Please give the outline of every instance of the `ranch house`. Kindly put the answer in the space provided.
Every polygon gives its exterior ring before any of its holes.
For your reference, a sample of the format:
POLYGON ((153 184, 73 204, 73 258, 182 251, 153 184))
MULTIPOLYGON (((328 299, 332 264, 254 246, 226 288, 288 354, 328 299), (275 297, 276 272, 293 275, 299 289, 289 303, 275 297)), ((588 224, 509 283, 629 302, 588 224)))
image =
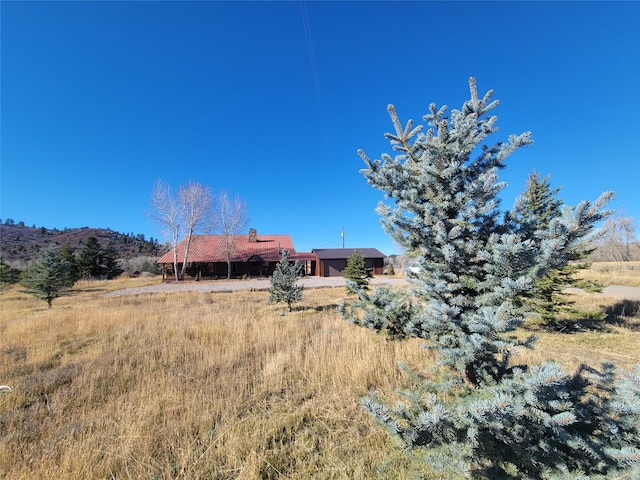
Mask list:
MULTIPOLYGON (((229 248, 227 242, 227 237, 223 235, 193 235, 189 249, 187 261, 186 276, 194 278, 226 278, 228 274, 227 249, 231 249, 231 278, 239 278, 244 276, 253 277, 267 277, 271 275, 282 256, 283 250, 288 250, 290 260, 302 262, 305 266, 305 274, 315 275, 315 256, 310 253, 296 253, 290 235, 258 235, 255 229, 251 229, 247 235, 238 235, 229 239, 229 248)), ((170 278, 176 275, 173 270, 174 262, 173 248, 157 261, 161 266, 163 278, 170 278)), ((183 268, 180 259, 184 259, 186 240, 182 240, 177 246, 178 269, 183 268)))
MULTIPOLYGON (((384 255, 375 248, 316 249, 311 252, 296 252, 290 235, 258 235, 255 229, 250 229, 247 235, 238 235, 231 238, 229 243, 231 251, 231 278, 252 277, 267 277, 272 275, 284 250, 288 250, 290 261, 303 263, 305 276, 342 276, 349 257, 357 250, 364 256, 366 265, 374 275, 383 275, 384 255)), ((192 239, 187 258, 186 278, 210 279, 215 278, 226 278, 228 273, 227 251, 228 253, 227 238, 223 235, 194 235, 192 239)), ((158 260, 162 270, 163 279, 175 278, 173 248, 158 260)), ((178 269, 182 268, 186 244, 186 240, 182 240, 177 246, 178 269)))

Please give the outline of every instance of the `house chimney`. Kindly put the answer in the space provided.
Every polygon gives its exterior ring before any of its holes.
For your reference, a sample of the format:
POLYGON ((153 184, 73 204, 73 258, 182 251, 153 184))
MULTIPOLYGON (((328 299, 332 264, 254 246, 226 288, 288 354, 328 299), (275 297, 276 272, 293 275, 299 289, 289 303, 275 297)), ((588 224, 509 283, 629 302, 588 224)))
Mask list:
POLYGON ((248 234, 248 241, 251 242, 257 242, 257 233, 256 229, 252 228, 250 228, 248 234))

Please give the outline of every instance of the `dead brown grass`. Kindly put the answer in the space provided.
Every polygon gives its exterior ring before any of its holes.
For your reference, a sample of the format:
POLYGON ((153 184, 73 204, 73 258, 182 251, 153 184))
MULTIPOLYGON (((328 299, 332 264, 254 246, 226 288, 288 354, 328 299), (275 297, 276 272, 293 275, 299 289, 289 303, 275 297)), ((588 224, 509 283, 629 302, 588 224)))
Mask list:
MULTIPOLYGON (((89 286, 80 285, 73 296, 57 299, 52 308, 13 289, 0 294, 0 383, 12 386, 15 391, 0 397, 0 470, 6 479, 31 478, 93 479, 98 478, 324 479, 409 478, 412 468, 400 459, 393 440, 363 412, 358 403, 371 387, 388 393, 408 382, 396 366, 398 361, 417 366, 429 366, 434 360, 417 340, 391 342, 373 332, 353 326, 341 319, 334 307, 345 294, 343 288, 304 291, 303 303, 291 314, 282 316, 283 306, 269 304, 267 292, 157 294, 107 298, 98 295, 107 290, 132 286, 129 280, 89 286), (394 467, 381 472, 377 467, 391 457, 394 467)), ((522 352, 522 360, 536 362, 553 357, 570 367, 608 357, 626 366, 638 361, 640 333, 627 325, 609 325, 606 331, 587 331, 571 335, 543 334, 536 352, 522 352)))
POLYGON ((603 285, 620 285, 625 286, 640 287, 640 262, 593 262, 589 268, 580 272, 576 277, 599 283, 603 285))
POLYGON ((306 291, 304 305, 285 317, 280 306, 269 305, 266 292, 241 292, 230 294, 160 294, 100 299, 93 290, 58 299, 51 308, 14 290, 3 294, 0 357, 0 383, 14 386, 13 392, 0 398, 0 471, 13 478, 372 478, 394 444, 383 431, 372 424, 357 403, 371 386, 392 390, 403 381, 395 365, 398 360, 420 363, 430 362, 429 355, 414 342, 391 342, 341 320, 335 311, 336 302, 344 293, 344 288, 306 291))
MULTIPOLYGON (((636 300, 625 300, 593 294, 569 296, 575 302, 574 307, 584 314, 567 319, 567 314, 554 325, 555 331, 549 332, 534 331, 539 337, 535 350, 521 351, 519 361, 528 364, 536 364, 549 359, 556 360, 572 371, 583 363, 597 368, 604 359, 610 361, 620 368, 631 369, 640 362, 640 309, 640 302, 636 300), (602 313, 606 315, 602 320, 598 315, 602 313)), ((520 335, 525 336, 533 332, 523 330, 520 335)))

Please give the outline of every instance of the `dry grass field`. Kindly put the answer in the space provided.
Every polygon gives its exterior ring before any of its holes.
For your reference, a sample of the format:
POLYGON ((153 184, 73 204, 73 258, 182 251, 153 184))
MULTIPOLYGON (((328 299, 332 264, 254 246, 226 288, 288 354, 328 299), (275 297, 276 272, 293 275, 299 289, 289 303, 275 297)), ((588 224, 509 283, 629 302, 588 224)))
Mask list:
MULTIPOLYGON (((305 290, 302 302, 292 314, 283 315, 284 306, 269 304, 267 292, 149 294, 106 298, 101 295, 109 290, 142 285, 158 279, 133 279, 77 285, 73 295, 55 300, 51 309, 42 301, 24 295, 17 286, 0 294, 0 384, 12 386, 13 392, 0 396, 0 478, 13 479, 205 479, 319 479, 411 478, 412 466, 402 458, 393 440, 362 411, 358 401, 371 388, 390 393, 410 381, 396 367, 398 360, 413 366, 429 366, 434 360, 418 340, 392 341, 342 320, 334 307, 346 294, 344 288, 305 290)), ((553 357, 572 369, 583 361, 593 364, 607 357, 624 368, 640 361, 640 315, 637 308, 620 311, 620 300, 585 297, 579 300, 613 312, 602 327, 571 333, 541 333, 537 350, 521 353, 519 360, 536 363, 553 357)))
POLYGON ((619 285, 636 287, 640 287, 640 262, 593 262, 589 268, 582 271, 576 277, 583 278, 587 280, 597 282, 604 285, 619 285))

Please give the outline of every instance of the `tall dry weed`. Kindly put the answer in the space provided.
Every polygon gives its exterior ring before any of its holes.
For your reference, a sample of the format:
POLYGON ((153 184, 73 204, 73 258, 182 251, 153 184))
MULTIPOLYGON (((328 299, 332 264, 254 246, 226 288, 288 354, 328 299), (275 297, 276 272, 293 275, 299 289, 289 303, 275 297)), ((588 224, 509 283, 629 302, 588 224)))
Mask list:
POLYGON ((618 285, 636 287, 640 287, 640 262, 593 262, 589 268, 581 271, 576 276, 579 278, 604 285, 618 285))

